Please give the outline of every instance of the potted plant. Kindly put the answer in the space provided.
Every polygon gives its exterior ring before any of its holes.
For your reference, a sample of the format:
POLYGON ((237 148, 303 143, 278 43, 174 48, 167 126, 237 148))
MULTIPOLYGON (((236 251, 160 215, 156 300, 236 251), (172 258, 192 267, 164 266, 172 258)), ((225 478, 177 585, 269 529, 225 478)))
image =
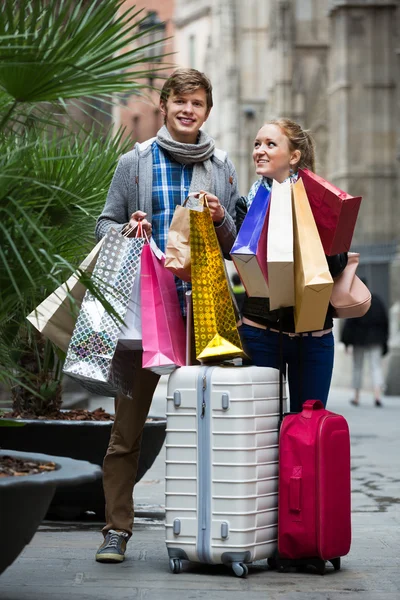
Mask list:
MULTIPOLYGON (((112 132, 110 110, 116 93, 141 93, 154 73, 149 61, 155 60, 144 51, 149 44, 140 45, 148 34, 139 11, 132 7, 124 10, 124 0, 108 0, 104 2, 71 2, 67 0, 3 0, 0 9, 0 211, 0 228, 3 241, 0 251, 0 383, 9 386, 13 399, 13 413, 16 418, 29 420, 24 429, 7 428, 7 435, 14 435, 2 446, 37 450, 45 439, 44 448, 54 454, 63 454, 49 450, 50 429, 41 430, 29 449, 22 440, 22 432, 28 432, 33 418, 46 425, 60 415, 63 352, 39 334, 25 317, 70 275, 95 244, 93 233, 95 220, 101 211, 119 156, 131 146, 131 141, 123 139, 123 131, 112 132)), ((69 445, 64 454, 73 457, 77 444, 71 427, 66 429, 69 445)), ((89 277, 82 273, 81 280, 102 301, 101 294, 89 277)), ((101 422, 99 429, 104 437, 107 427, 101 422)), ((93 421, 88 424, 94 432, 93 421)))

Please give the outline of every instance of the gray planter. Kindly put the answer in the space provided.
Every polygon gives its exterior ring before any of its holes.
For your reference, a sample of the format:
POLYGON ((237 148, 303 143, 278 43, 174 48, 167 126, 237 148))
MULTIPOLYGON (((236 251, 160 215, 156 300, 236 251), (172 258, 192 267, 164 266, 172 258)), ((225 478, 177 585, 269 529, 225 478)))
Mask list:
MULTIPOLYGON (((32 420, 24 419, 18 419, 18 423, 24 423, 24 427, 10 427, 2 428, 1 435, 2 447, 9 448, 17 451, 50 453, 57 456, 64 456, 80 460, 85 460, 101 466, 107 449, 113 421, 32 420)), ((105 503, 102 479, 82 485, 66 486, 59 486, 49 507, 48 518, 57 519, 78 519, 87 511, 93 511, 97 516, 99 520, 104 520, 105 503)), ((165 439, 166 417, 155 417, 148 415, 153 420, 146 422, 143 432, 136 484, 153 464, 162 447, 165 439)))
POLYGON ((69 458, 42 454, 18 452, 20 451, 0 450, 0 456, 6 455, 28 460, 43 462, 55 462, 57 466, 56 470, 39 474, 16 477, 0 477, 0 529, 1 533, 0 574, 15 560, 26 545, 30 542, 47 511, 57 487, 83 484, 101 477, 101 468, 88 462, 75 460, 69 458))

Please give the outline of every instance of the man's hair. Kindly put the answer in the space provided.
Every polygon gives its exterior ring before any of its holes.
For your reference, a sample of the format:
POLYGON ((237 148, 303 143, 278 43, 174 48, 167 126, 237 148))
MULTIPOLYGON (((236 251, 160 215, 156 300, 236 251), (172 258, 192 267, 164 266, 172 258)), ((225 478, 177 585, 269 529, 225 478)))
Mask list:
POLYGON ((314 172, 315 172, 315 143, 309 131, 302 128, 299 124, 288 118, 278 118, 267 121, 267 124, 277 125, 288 139, 290 151, 299 150, 301 154, 299 161, 296 165, 296 168, 306 168, 314 172))
POLYGON ((207 111, 210 111, 213 105, 212 90, 212 86, 210 81, 206 75, 195 69, 189 68, 179 68, 173 72, 169 78, 165 82, 161 91, 160 100, 166 103, 171 94, 172 93, 176 95, 192 93, 199 89, 204 89, 206 93, 207 111))

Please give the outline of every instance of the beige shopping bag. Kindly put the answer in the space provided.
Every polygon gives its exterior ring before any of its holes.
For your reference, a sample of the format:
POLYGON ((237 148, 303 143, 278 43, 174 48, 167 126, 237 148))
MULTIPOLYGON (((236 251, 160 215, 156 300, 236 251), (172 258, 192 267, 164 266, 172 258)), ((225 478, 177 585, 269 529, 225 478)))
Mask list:
POLYGON ((190 193, 183 204, 176 206, 175 210, 168 233, 165 255, 165 267, 169 270, 176 276, 184 281, 191 282, 191 261, 190 238, 190 211, 194 210, 202 212, 203 207, 206 203, 206 194, 199 194, 198 199, 195 193, 190 193))
POLYGON ((303 332, 319 330, 323 329, 333 285, 326 258, 312 212, 307 197, 303 182, 300 178, 292 187, 294 234, 295 287, 295 307, 294 312, 296 332, 303 332))
POLYGON ((191 281, 191 268, 190 245, 190 210, 183 205, 177 205, 168 232, 166 251, 165 268, 171 271, 182 280, 187 282, 191 281))
POLYGON ((53 342, 62 350, 66 353, 75 325, 78 312, 86 290, 86 288, 79 280, 79 272, 91 273, 96 263, 103 241, 101 239, 95 247, 80 265, 77 271, 63 284, 58 288, 49 296, 34 310, 26 318, 34 325, 36 329, 53 342), (71 298, 75 301, 76 305, 73 304, 71 298))
POLYGON ((270 309, 274 310, 283 307, 295 306, 294 277, 293 219, 292 212, 291 183, 288 181, 281 184, 274 180, 272 188, 269 212, 269 218, 267 242, 267 265, 270 300, 270 309))

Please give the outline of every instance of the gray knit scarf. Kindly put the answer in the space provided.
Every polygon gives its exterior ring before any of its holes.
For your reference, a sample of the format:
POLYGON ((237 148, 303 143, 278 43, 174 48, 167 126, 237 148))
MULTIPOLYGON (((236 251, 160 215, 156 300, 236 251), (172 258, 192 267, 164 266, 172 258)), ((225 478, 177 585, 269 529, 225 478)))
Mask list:
POLYGON ((166 126, 164 124, 157 134, 157 142, 159 146, 167 151, 173 159, 182 164, 194 164, 193 171, 189 192, 197 192, 201 190, 209 191, 211 193, 215 193, 212 175, 212 166, 210 158, 212 157, 215 149, 215 141, 203 131, 199 131, 198 144, 190 144, 178 142, 173 139, 166 126))

